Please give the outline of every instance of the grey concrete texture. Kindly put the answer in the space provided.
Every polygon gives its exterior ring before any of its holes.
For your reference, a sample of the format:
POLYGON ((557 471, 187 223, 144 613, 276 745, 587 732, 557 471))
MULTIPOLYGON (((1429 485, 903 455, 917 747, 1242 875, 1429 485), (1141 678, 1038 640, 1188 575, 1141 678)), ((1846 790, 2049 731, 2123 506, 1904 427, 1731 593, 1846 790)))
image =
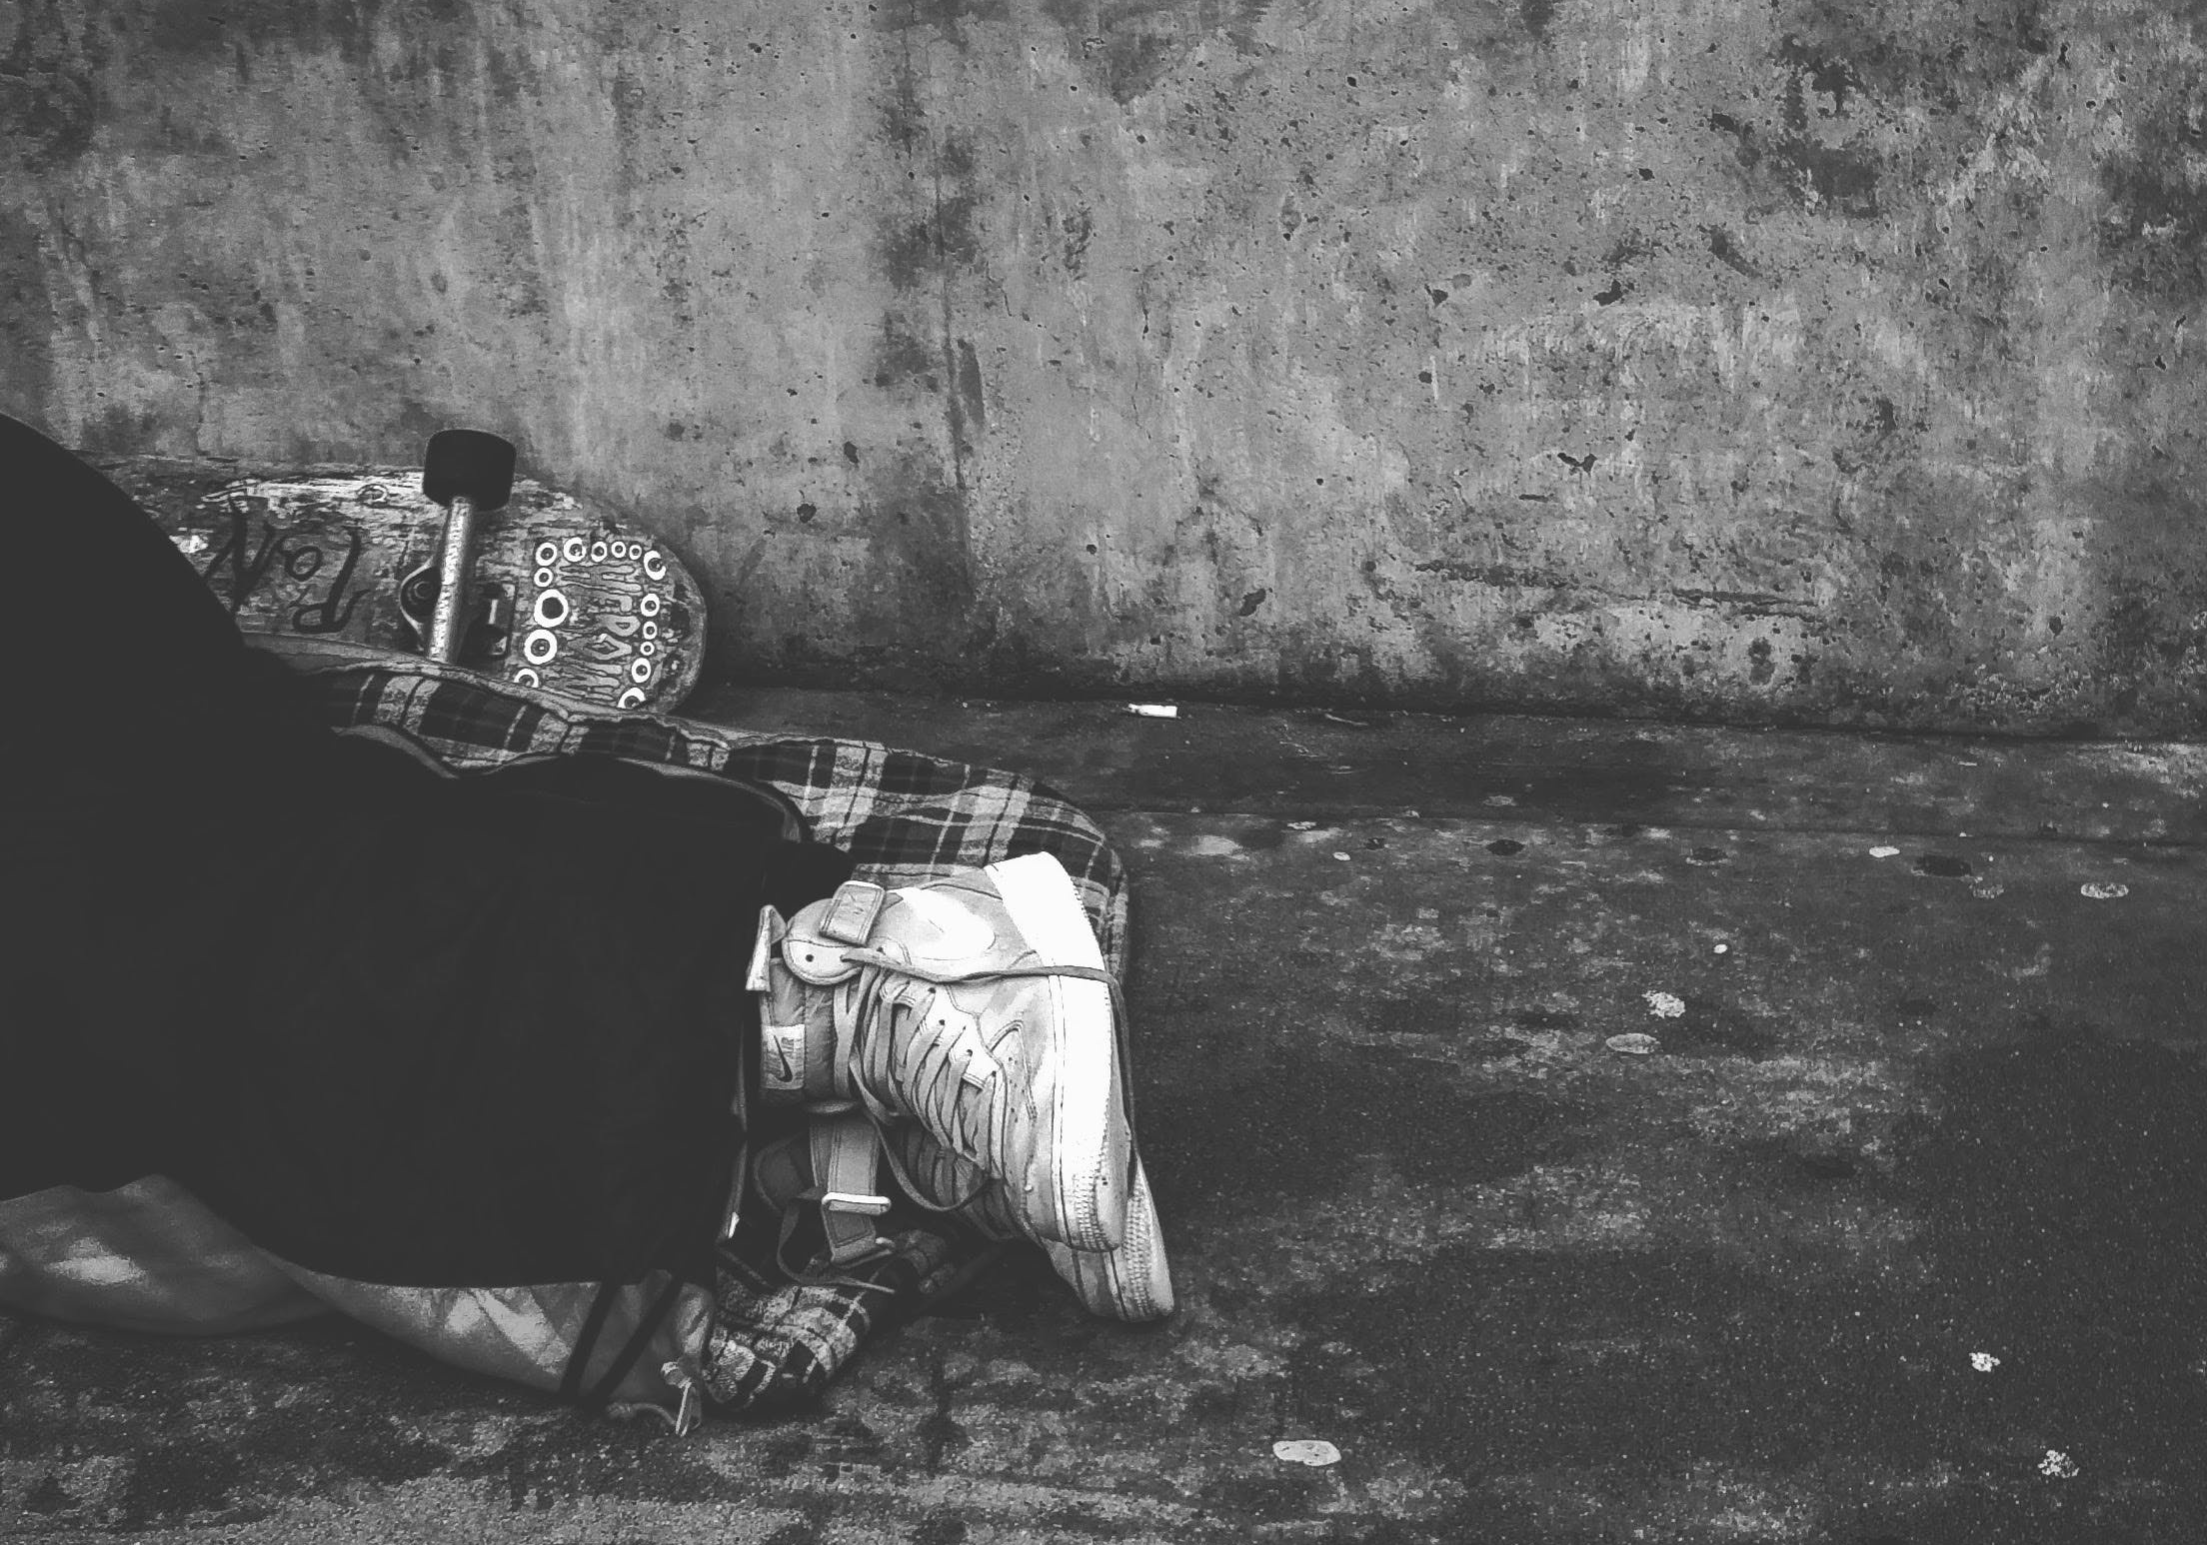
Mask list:
MULTIPOLYGON (((1423 810, 1329 812, 1334 762, 1312 761, 1259 799, 1227 759, 1209 791, 1184 767, 1100 805, 1136 876, 1131 996, 1141 1138, 1174 1255, 1182 1311, 1154 1330, 1085 1319, 1038 1259, 1010 1259, 949 1314, 900 1327, 865 1352, 815 1411, 765 1423, 712 1422, 691 1439, 572 1416, 545 1397, 463 1376, 341 1324, 202 1343, 0 1323, 0 1533, 27 1540, 753 1542, 758 1545, 1315 1541, 1379 1544, 1775 1541, 1838 1545, 2194 1545, 2203 1527, 2203 850, 2167 833, 2201 802, 2198 748, 2011 745, 1998 775, 2015 812, 1952 794, 1979 756, 1952 742, 1679 730, 1653 748, 1635 725, 1486 720, 1477 727, 1508 769, 1423 810), (2105 806, 2095 832, 2040 834, 2043 813, 2105 806), (1338 1464, 1285 1464, 1275 1442, 1331 1442, 1338 1464), (1638 764, 1644 778, 1573 783, 1573 769, 1638 764)), ((1314 716, 1192 711, 1183 722, 1070 721, 1063 705, 943 704, 933 739, 901 705, 768 692, 723 716, 752 729, 808 722, 954 753, 980 724, 1008 762, 1110 787, 1136 735, 1256 745, 1318 736, 1314 716)), ((1473 727, 1410 717, 1336 728, 1421 760, 1473 727)), ((1388 793, 1394 754, 1367 763, 1388 793)))
POLYGON ((2203 687, 2202 12, 2173 0, 891 0, 538 2, 11 0, 0 11, 0 405, 91 451, 404 461, 437 426, 478 424, 517 439, 528 471, 654 529, 709 580, 722 673, 751 681, 1081 695, 1120 691, 2016 732, 2197 733, 2203 687))

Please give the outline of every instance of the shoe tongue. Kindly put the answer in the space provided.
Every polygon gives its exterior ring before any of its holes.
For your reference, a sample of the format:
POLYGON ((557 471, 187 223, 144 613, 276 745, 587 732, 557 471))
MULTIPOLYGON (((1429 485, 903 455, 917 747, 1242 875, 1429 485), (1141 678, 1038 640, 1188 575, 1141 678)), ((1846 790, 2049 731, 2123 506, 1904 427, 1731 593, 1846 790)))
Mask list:
POLYGON ((917 954, 940 958, 956 958, 983 954, 996 943, 996 930, 977 912, 940 893, 917 888, 900 894, 892 925, 901 942, 917 954))
POLYGON ((981 894, 918 888, 893 892, 875 927, 872 942, 884 955, 937 975, 957 977, 985 976, 1018 966, 1031 953, 1019 931, 995 897, 981 894))

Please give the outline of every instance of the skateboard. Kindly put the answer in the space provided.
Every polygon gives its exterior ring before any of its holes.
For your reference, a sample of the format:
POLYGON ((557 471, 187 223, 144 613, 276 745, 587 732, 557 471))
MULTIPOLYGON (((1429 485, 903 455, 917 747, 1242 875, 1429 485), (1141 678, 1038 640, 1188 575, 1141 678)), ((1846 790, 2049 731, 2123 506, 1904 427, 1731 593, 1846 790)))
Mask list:
POLYGON ((448 430, 433 439, 423 469, 356 467, 283 468, 145 458, 107 460, 99 468, 147 510, 247 632, 421 654, 526 685, 617 708, 671 711, 695 685, 703 663, 705 604, 695 577, 657 541, 535 482, 512 478, 512 448, 492 436, 448 430))

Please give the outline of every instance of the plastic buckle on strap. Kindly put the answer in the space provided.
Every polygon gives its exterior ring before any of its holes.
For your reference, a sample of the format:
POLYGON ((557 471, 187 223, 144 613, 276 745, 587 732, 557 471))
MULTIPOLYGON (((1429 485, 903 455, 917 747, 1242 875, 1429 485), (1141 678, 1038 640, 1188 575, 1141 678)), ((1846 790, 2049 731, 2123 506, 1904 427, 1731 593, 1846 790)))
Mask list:
POLYGON ((818 923, 819 933, 826 938, 845 945, 858 946, 866 943, 888 894, 883 887, 866 881, 850 880, 840 885, 818 923))
MULTIPOLYGON (((702 1380, 696 1372, 679 1359, 663 1363, 661 1370, 662 1378, 680 1391, 677 1407, 670 1419, 677 1437, 686 1436, 702 1423, 702 1380)), ((653 1408, 665 1415, 664 1408, 653 1408)))
POLYGON ((892 1247, 878 1236, 873 1220, 890 1211, 890 1198, 872 1189, 878 1184, 879 1136, 862 1110, 847 1113, 813 1118, 809 1136, 813 1175, 820 1189, 818 1203, 820 1220, 830 1262, 837 1268, 847 1268, 886 1254, 892 1247))
POLYGON ((828 1191, 821 1196, 819 1205, 825 1210, 879 1217, 889 1212, 893 1203, 888 1196, 836 1191, 828 1191))

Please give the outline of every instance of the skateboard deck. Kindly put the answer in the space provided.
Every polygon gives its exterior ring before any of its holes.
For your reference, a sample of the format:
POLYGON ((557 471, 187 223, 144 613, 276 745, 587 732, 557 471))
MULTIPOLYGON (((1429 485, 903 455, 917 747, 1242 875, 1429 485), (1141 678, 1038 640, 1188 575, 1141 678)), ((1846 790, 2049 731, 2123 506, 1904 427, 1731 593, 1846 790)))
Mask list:
MULTIPOLYGON (((241 630, 420 653, 427 611, 402 602, 402 581, 439 557, 445 512, 422 492, 419 468, 275 468, 142 458, 102 461, 99 468, 143 506, 232 612, 241 630)), ((506 506, 483 516, 473 567, 475 600, 458 664, 494 676, 606 706, 671 711, 695 685, 703 663, 705 604, 696 579, 660 543, 539 484, 516 479, 506 506)))

